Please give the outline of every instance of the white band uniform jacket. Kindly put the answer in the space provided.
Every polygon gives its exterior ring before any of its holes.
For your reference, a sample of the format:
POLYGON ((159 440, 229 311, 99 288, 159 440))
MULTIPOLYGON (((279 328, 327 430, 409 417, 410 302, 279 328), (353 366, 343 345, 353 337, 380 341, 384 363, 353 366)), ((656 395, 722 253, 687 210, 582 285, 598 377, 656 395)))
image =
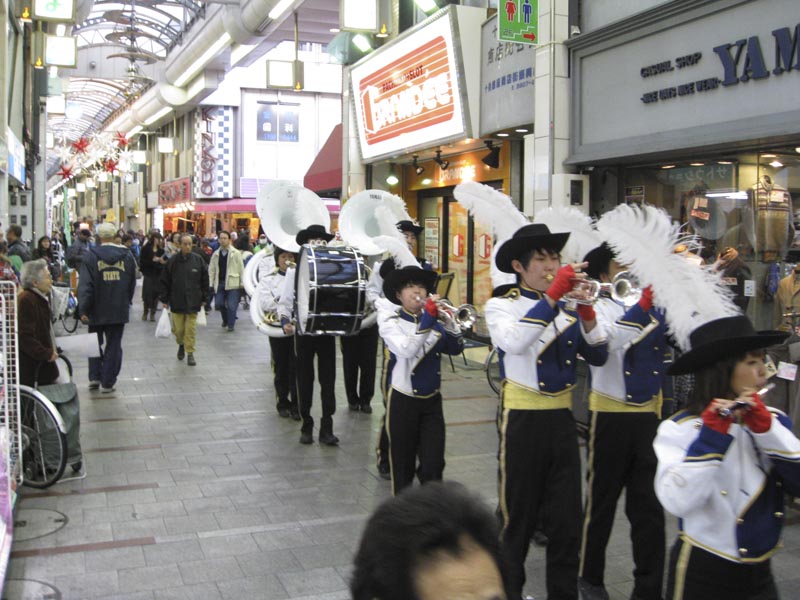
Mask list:
POLYGON ((285 277, 285 272, 281 272, 277 267, 270 272, 260 275, 258 285, 258 295, 260 302, 260 307, 263 312, 278 312, 278 305, 286 278, 285 277))
POLYGON ((783 521, 783 505, 784 491, 794 495, 800 494, 800 441, 792 434, 790 420, 783 414, 770 409, 774 412, 770 429, 763 433, 754 433, 738 423, 732 423, 727 435, 704 426, 701 417, 682 411, 660 424, 654 447, 658 460, 655 488, 657 496, 665 509, 679 518, 679 534, 690 544, 729 560, 743 563, 764 561, 774 552, 779 542, 783 521))
POLYGON ((491 298, 485 305, 485 315, 492 342, 498 349, 504 379, 544 395, 559 394, 575 385, 575 367, 578 351, 589 364, 602 365, 607 357, 607 347, 604 328, 598 325, 589 333, 585 332, 576 311, 566 307, 564 302, 560 302, 552 309, 542 293, 519 286, 511 289, 502 297, 491 298))
POLYGON ((387 385, 405 395, 415 397, 430 397, 439 392, 441 377, 441 353, 456 355, 463 351, 463 340, 460 332, 449 331, 425 310, 419 318, 398 307, 394 313, 379 309, 378 317, 379 333, 390 353, 387 385))
POLYGON ((608 343, 608 360, 602 367, 590 366, 592 390, 623 404, 642 405, 650 401, 662 390, 666 369, 664 362, 669 356, 663 312, 651 309, 645 312, 638 303, 627 309, 610 298, 601 296, 594 306, 597 315, 598 327, 603 327, 608 343))
POLYGON ((284 325, 291 323, 293 319, 294 313, 295 284, 296 272, 296 268, 288 268, 283 279, 283 284, 280 288, 278 294, 279 298, 277 311, 281 324, 284 325))

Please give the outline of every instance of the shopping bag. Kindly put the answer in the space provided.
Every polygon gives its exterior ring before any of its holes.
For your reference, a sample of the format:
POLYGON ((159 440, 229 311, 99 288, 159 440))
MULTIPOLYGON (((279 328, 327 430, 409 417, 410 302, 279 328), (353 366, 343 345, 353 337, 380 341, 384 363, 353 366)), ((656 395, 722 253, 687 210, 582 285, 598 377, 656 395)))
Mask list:
POLYGON ((101 354, 96 333, 83 333, 58 338, 58 345, 64 353, 70 356, 88 358, 99 357, 101 354))
POLYGON ((155 338, 169 338, 171 335, 171 331, 172 329, 170 319, 170 312, 168 308, 164 308, 157 324, 155 332, 155 338))
POLYGON ((202 327, 207 326, 207 316, 204 308, 201 308, 197 315, 196 321, 196 325, 202 327))

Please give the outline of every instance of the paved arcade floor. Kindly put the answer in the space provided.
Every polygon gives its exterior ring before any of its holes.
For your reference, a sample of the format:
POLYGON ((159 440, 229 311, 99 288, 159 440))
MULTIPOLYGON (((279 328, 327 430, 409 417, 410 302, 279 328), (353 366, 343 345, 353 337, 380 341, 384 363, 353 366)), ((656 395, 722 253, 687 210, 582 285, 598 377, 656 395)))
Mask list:
MULTIPOLYGON (((235 333, 224 332, 215 313, 198 333, 197 368, 176 360, 174 341, 153 338, 154 323, 142 322, 138 296, 123 340, 124 366, 114 395, 88 391, 85 360, 74 360, 81 398, 83 444, 87 474, 84 479, 60 483, 41 494, 24 488, 17 510, 18 525, 4 597, 10 600, 44 597, 49 585, 68 599, 105 598, 122 600, 209 599, 346 599, 350 565, 364 523, 373 508, 389 495, 389 483, 378 477, 373 453, 382 411, 379 399, 373 400, 374 414, 349 413, 338 368, 336 431, 342 442, 338 448, 298 445, 299 423, 277 417, 272 387, 267 339, 253 328, 242 309, 235 333)), ((455 360, 455 374, 445 360, 443 367, 447 436, 446 478, 459 481, 483 495, 490 507, 496 502, 496 402, 480 368, 455 360)), ((612 599, 627 599, 632 586, 627 522, 620 511, 608 552, 607 585, 612 599)), ((786 528, 786 547, 773 561, 783 598, 800 598, 800 526, 786 528)), ((544 551, 533 546, 528 566, 528 593, 544 599, 544 551)), ((668 539, 674 535, 676 520, 669 518, 668 539)))

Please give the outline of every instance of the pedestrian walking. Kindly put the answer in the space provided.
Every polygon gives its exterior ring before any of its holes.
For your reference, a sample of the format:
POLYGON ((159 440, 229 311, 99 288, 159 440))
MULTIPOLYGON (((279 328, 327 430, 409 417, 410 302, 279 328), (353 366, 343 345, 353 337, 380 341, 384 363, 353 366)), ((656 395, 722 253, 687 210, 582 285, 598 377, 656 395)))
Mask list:
POLYGON ((209 268, 209 275, 210 283, 215 292, 215 308, 222 313, 222 325, 230 332, 234 331, 237 310, 239 302, 244 270, 244 266, 241 252, 231 245, 231 235, 226 231, 222 231, 218 234, 220 245, 219 249, 212 255, 209 268))

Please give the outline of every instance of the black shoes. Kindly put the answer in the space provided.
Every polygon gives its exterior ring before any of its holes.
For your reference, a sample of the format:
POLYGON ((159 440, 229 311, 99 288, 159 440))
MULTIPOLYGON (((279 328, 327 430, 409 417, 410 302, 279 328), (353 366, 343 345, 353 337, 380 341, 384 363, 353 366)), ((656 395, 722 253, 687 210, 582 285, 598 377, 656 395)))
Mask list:
POLYGON ((352 412, 358 412, 360 408, 361 407, 357 404, 348 403, 349 410, 352 412))
POLYGON ((313 443, 313 437, 311 433, 303 432, 302 431, 299 441, 299 443, 305 445, 309 445, 313 443))
POLYGON ((362 404, 360 407, 360 411, 363 413, 368 414, 372 414, 372 409, 370 405, 368 404, 362 404))
POLYGON ((596 585, 592 584, 581 577, 578 577, 578 589, 583 600, 609 600, 609 596, 608 593, 603 585, 596 585))
POLYGON ((372 409, 369 404, 358 404, 348 403, 349 410, 352 412, 362 412, 366 414, 372 414, 372 409))
POLYGON ((320 433, 319 440, 320 444, 323 444, 329 446, 337 446, 339 443, 339 438, 332 433, 320 433))
POLYGON ((532 537, 534 544, 540 547, 546 547, 549 541, 547 535, 539 529, 535 529, 532 537))
POLYGON ((187 358, 187 364, 190 366, 196 366, 196 361, 194 357, 193 353, 188 353, 187 358))
POLYGON ((178 350, 177 355, 177 359, 179 360, 183 360, 185 356, 185 348, 183 344, 180 344, 178 350))
POLYGON ((294 410, 291 410, 290 413, 291 418, 295 421, 301 421, 302 419, 298 411, 294 410))
POLYGON ((277 411, 280 417, 285 418, 289 418, 291 415, 290 410, 287 408, 281 407, 277 409, 277 411))
POLYGON ((386 480, 390 480, 391 478, 390 465, 383 463, 378 463, 378 469, 379 475, 382 479, 386 480))

